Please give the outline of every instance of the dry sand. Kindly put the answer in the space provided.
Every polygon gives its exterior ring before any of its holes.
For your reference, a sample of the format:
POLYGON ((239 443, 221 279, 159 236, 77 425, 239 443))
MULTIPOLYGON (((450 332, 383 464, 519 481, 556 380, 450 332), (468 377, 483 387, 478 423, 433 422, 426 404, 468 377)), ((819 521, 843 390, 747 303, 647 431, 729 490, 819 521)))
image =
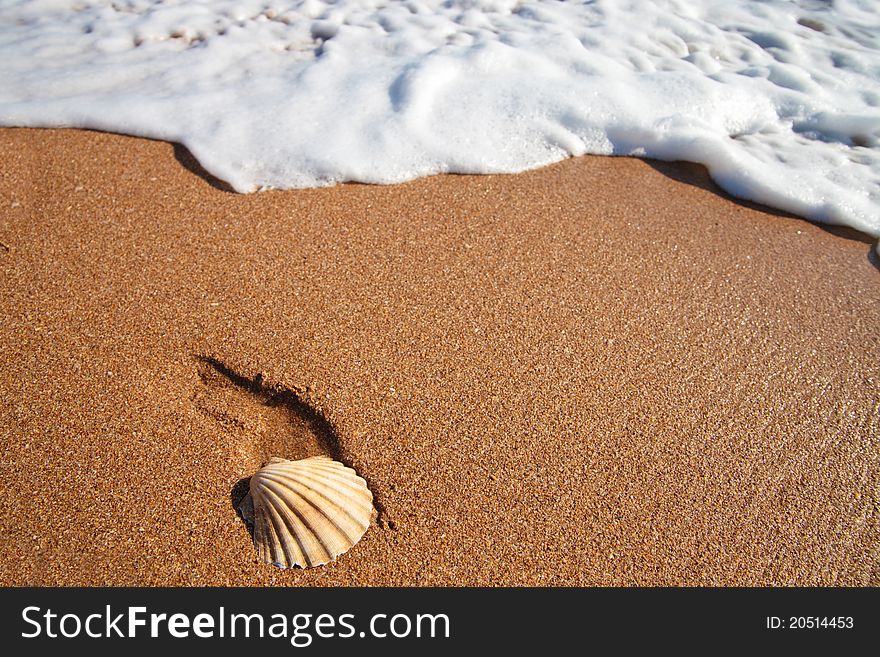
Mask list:
POLYGON ((0 583, 46 585, 443 585, 880 584, 878 517, 880 434, 880 273, 868 242, 726 199, 696 167, 587 156, 517 176, 441 176, 389 187, 347 185, 329 189, 237 195, 212 185, 185 151, 168 144, 87 131, 0 130, 0 368, 2 459, 0 583), (367 478, 382 512, 360 543, 334 563, 320 569, 281 571, 259 562, 231 500, 233 487, 271 455, 295 457, 324 452, 342 459, 367 478))

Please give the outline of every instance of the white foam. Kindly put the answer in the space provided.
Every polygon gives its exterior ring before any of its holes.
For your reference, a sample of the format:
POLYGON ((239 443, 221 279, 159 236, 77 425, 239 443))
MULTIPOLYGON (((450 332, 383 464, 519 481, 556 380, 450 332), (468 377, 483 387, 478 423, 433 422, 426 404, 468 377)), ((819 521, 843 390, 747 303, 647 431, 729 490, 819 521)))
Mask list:
POLYGON ((0 125, 89 127, 181 142, 214 174, 240 191, 325 185, 346 181, 391 183, 439 172, 515 172, 583 153, 630 155, 700 162, 728 192, 819 221, 845 224, 880 237, 880 21, 874 0, 765 0, 598 0, 590 2, 487 0, 356 1, 208 0, 7 0, 0 5, 0 125))

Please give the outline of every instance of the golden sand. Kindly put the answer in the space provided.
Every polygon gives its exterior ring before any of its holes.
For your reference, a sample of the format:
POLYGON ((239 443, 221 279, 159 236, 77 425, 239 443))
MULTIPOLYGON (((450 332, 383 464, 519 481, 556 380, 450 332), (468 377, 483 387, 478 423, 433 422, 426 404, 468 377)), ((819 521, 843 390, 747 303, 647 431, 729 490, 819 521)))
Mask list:
POLYGON ((346 185, 327 189, 237 195, 201 174, 190 156, 172 145, 90 131, 0 130, 0 398, 0 533, 0 583, 7 585, 622 585, 877 584, 880 451, 880 277, 870 243, 725 198, 697 167, 588 156, 513 176, 438 176, 395 186, 346 185), (233 505, 233 488, 272 455, 295 459, 321 452, 343 460, 368 481, 381 513, 359 544, 327 567, 284 572, 261 562, 233 505))

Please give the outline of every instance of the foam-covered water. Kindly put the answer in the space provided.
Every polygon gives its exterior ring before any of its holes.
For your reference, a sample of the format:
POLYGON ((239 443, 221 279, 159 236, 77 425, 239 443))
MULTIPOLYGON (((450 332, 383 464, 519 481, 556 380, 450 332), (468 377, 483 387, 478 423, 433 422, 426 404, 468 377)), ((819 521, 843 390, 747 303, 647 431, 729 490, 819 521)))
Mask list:
POLYGON ((240 191, 324 185, 345 181, 390 183, 438 172, 515 172, 583 153, 633 155, 704 163, 719 184, 733 194, 823 222, 843 223, 880 237, 880 17, 876 0, 599 0, 583 2, 491 0, 336 1, 228 0, 0 0, 0 124, 24 126, 80 126, 183 142, 207 170, 240 191))

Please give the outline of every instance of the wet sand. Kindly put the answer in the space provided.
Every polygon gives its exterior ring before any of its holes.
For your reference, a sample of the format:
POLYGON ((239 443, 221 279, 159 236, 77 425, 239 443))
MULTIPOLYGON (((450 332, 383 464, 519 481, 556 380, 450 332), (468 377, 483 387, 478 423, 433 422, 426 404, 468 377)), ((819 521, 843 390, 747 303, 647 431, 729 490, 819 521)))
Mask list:
POLYGON ((326 189, 237 195, 205 175, 182 147, 88 131, 0 129, 0 440, 0 585, 878 585, 878 477, 880 469, 880 273, 870 242, 724 197, 698 167, 586 156, 514 176, 439 176, 395 186, 346 185, 326 189), (360 543, 332 564, 318 569, 281 571, 258 561, 245 526, 234 509, 236 485, 271 456, 295 458, 324 452, 356 468, 373 489, 380 513, 360 543))

